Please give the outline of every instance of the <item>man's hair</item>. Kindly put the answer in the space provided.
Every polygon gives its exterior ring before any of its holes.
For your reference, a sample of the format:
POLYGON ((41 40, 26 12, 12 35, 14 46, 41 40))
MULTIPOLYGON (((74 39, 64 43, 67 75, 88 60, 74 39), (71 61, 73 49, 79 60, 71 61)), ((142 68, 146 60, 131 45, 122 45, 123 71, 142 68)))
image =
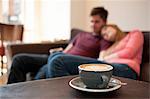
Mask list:
POLYGON ((91 16, 98 15, 105 21, 107 21, 108 11, 103 7, 96 7, 94 8, 93 8, 90 14, 91 16))

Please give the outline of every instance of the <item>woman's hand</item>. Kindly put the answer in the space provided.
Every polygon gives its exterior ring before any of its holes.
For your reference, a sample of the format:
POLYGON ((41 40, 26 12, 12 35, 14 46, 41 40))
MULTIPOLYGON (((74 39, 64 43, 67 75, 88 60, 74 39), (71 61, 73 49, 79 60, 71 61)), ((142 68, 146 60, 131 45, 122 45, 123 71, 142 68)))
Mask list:
POLYGON ((104 59, 105 58, 100 58, 100 57, 96 60, 103 61, 104 59))
POLYGON ((99 56, 98 60, 102 60, 100 61, 104 60, 104 58, 106 51, 101 51, 99 55, 99 56))
POLYGON ((107 62, 109 62, 109 60, 116 58, 118 58, 118 55, 114 53, 115 54, 111 54, 107 56, 105 56, 103 60, 107 62))

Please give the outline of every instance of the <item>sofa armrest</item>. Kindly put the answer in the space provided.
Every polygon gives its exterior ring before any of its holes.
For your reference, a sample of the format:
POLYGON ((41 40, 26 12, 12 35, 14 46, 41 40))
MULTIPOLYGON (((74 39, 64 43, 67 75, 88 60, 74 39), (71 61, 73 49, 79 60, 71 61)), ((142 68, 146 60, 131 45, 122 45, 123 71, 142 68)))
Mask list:
POLYGON ((27 53, 42 54, 49 54, 49 49, 60 47, 64 48, 69 44, 66 42, 62 42, 64 43, 40 43, 26 44, 23 43, 19 44, 11 44, 7 45, 6 50, 7 48, 7 54, 10 56, 8 57, 12 57, 16 54, 21 53, 27 53))
POLYGON ((13 44, 8 44, 6 47, 6 54, 8 61, 8 65, 12 64, 11 63, 11 59, 12 61, 13 56, 19 53, 25 53, 40 54, 49 54, 49 49, 60 47, 65 48, 68 44, 67 40, 66 42, 49 43, 27 43, 13 44))

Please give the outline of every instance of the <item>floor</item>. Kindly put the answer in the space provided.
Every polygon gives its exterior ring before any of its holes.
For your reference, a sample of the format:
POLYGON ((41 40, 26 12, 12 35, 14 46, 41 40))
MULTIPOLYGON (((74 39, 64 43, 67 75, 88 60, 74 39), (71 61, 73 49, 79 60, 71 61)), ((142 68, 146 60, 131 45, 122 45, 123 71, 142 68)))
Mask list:
POLYGON ((6 74, 4 74, 0 76, 0 86, 5 85, 7 81, 8 75, 6 74))
POLYGON ((8 74, 7 65, 7 61, 3 63, 3 69, 1 69, 2 67, 0 63, 0 86, 5 85, 7 82, 8 74), (2 71, 3 73, 4 74, 1 73, 2 71))

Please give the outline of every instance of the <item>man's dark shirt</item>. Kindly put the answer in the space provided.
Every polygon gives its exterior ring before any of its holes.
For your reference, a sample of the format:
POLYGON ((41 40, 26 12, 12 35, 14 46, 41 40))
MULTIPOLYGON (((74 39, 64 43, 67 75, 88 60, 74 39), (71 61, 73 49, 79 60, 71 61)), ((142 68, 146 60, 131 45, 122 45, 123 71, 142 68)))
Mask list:
POLYGON ((83 56, 94 58, 98 58, 99 56, 99 52, 108 48, 111 44, 111 43, 105 40, 101 37, 97 35, 92 35, 94 34, 90 33, 82 32, 84 33, 80 33, 71 41, 73 45, 73 47, 65 53, 69 54, 83 56))

